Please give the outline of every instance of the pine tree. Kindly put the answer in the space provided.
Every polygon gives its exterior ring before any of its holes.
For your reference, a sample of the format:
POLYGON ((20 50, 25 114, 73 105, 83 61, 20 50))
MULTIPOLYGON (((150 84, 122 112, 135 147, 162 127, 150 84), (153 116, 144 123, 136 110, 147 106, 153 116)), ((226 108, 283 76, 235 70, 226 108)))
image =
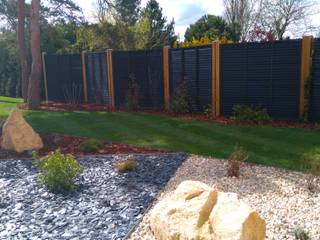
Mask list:
POLYGON ((166 17, 163 16, 162 9, 159 4, 156 0, 149 0, 146 6, 142 11, 141 18, 137 24, 136 29, 136 34, 137 48, 144 49, 149 49, 158 48, 162 47, 166 45, 172 45, 175 40, 176 40, 176 36, 174 32, 174 23, 173 19, 169 24, 167 21, 166 17))

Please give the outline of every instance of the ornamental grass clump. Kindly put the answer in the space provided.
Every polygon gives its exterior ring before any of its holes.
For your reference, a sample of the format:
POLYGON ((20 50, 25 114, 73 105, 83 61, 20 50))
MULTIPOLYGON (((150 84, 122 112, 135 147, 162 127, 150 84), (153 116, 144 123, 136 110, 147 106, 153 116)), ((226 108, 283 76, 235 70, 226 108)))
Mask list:
POLYGON ((102 148, 103 148, 103 142, 101 140, 93 139, 88 139, 84 141, 83 141, 79 146, 80 151, 87 153, 92 153, 96 152, 102 148))
POLYGON ((237 177, 237 179, 240 175, 240 170, 245 161, 247 160, 249 156, 248 154, 242 147, 236 146, 234 150, 231 154, 229 158, 228 163, 227 175, 230 177, 237 177))
POLYGON ((311 238, 309 237, 309 233, 302 228, 301 227, 297 227, 294 231, 294 235, 296 240, 310 240, 311 238))
POLYGON ((52 152, 45 157, 41 158, 36 154, 34 152, 33 157, 35 166, 39 169, 39 178, 40 182, 46 186, 50 191, 55 192, 72 192, 76 190, 75 179, 84 171, 84 167, 78 163, 72 154, 63 154, 59 149, 54 152, 52 152))
POLYGON ((305 154, 302 159, 303 161, 303 170, 309 174, 307 178, 307 189, 312 193, 318 192, 320 189, 320 154, 305 154))
POLYGON ((137 162, 134 160, 128 159, 130 160, 125 160, 120 162, 115 165, 115 166, 118 171, 122 173, 124 172, 128 172, 135 171, 137 167, 137 162))

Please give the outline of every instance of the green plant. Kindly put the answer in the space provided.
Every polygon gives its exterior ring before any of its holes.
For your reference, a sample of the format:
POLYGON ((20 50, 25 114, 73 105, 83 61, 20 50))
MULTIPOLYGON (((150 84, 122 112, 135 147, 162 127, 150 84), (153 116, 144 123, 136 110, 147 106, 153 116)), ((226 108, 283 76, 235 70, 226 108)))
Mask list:
POLYGON ((307 188, 310 192, 314 192, 319 191, 320 187, 319 181, 320 173, 320 154, 310 154, 312 153, 303 155, 303 170, 310 174, 309 175, 307 179, 307 188))
POLYGON ((227 175, 230 177, 239 177, 240 175, 240 169, 243 164, 248 158, 248 154, 243 148, 236 145, 233 152, 231 154, 229 158, 228 163, 227 175))
POLYGON ((204 114, 209 117, 212 115, 212 106, 210 103, 208 106, 204 108, 204 114))
POLYGON ((320 124, 318 123, 317 122, 314 126, 314 130, 316 131, 320 131, 320 124))
POLYGON ((88 139, 84 141, 79 145, 80 152, 81 151, 87 153, 91 153, 96 152, 103 147, 103 142, 101 140, 93 139, 88 139))
POLYGON ((250 106, 244 105, 235 105, 233 108, 233 118, 238 121, 243 122, 247 122, 251 123, 260 124, 267 122, 271 120, 271 118, 268 114, 266 109, 259 107, 250 106))
POLYGON ((137 167, 137 162, 135 160, 129 159, 130 160, 125 160, 116 164, 115 166, 118 171, 121 172, 127 172, 134 171, 137 167))
POLYGON ((295 239, 298 240, 310 240, 311 238, 309 237, 309 233, 304 230, 304 229, 300 227, 296 227, 298 228, 295 228, 294 233, 295 239))
POLYGON ((46 186, 50 191, 55 192, 60 192, 69 191, 71 192, 76 190, 75 179, 82 173, 84 169, 76 160, 73 155, 69 154, 63 155, 59 149, 53 152, 42 158, 40 158, 34 151, 33 156, 35 166, 39 169, 39 176, 40 182, 46 186))
POLYGON ((139 108, 140 96, 140 88, 136 80, 136 77, 134 73, 130 73, 129 75, 128 88, 126 92, 125 99, 126 109, 129 110, 135 110, 139 108))
POLYGON ((171 112, 178 113, 188 113, 190 109, 189 106, 189 104, 187 100, 188 90, 187 82, 183 80, 175 90, 172 97, 170 99, 169 109, 171 112))

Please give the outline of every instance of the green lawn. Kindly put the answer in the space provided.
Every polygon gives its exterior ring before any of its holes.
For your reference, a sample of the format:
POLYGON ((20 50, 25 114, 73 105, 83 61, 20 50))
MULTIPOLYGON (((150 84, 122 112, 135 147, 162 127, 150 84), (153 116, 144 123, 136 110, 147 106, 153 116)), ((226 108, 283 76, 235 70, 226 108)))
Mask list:
MULTIPOLYGON (((291 169, 299 170, 301 166, 301 155, 306 153, 315 154, 320 154, 320 132, 301 129, 274 128, 257 126, 256 127, 238 126, 227 126, 219 124, 182 120, 169 117, 160 116, 143 113, 127 113, 123 112, 111 113, 100 112, 100 113, 77 112, 73 113, 52 112, 34 111, 25 111, 26 120, 38 131, 48 133, 58 133, 81 136, 98 138, 142 146, 154 147, 176 151, 181 151, 224 158, 228 157, 237 143, 246 149, 250 155, 249 161, 262 164, 291 169)), ((15 105, 16 101, 10 104, 10 98, 3 102, 3 98, 0 98, 0 116, 8 114, 8 110, 15 105)))

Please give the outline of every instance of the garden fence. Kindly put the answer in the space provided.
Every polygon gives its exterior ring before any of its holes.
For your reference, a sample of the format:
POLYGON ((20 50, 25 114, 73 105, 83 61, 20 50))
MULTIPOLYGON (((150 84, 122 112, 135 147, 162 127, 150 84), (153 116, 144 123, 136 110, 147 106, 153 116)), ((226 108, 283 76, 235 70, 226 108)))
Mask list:
POLYGON ((104 52, 67 55, 43 55, 46 96, 46 101, 63 102, 78 102, 102 104, 114 108, 126 107, 134 101, 141 109, 169 110, 170 101, 184 83, 187 90, 186 100, 192 112, 201 112, 211 110, 213 116, 230 116, 234 105, 246 105, 259 106, 266 108, 271 117, 278 119, 299 119, 309 110, 310 119, 314 121, 320 121, 320 39, 314 39, 309 36, 302 39, 257 43, 220 44, 216 41, 211 45, 197 47, 172 49, 168 47, 156 50, 132 51, 116 51, 108 50, 104 52), (309 82, 311 91, 306 91, 309 82))

